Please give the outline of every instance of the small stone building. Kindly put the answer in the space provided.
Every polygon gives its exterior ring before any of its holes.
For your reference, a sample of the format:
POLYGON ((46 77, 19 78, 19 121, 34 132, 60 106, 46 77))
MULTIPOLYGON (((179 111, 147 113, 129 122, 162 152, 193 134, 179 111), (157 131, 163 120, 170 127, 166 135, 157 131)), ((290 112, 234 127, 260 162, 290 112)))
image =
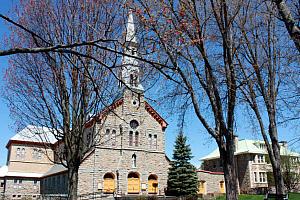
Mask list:
POLYGON ((198 194, 204 195, 217 194, 223 194, 227 191, 225 190, 224 173, 222 172, 214 172, 203 170, 197 170, 197 174, 199 183, 199 187, 198 194))

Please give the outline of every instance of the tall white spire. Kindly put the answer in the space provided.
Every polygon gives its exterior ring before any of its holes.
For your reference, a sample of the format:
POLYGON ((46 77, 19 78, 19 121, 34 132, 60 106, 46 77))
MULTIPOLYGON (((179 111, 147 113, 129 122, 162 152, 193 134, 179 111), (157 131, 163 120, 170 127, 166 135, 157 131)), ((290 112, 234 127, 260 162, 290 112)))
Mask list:
POLYGON ((127 25, 126 34, 126 40, 125 38, 126 42, 138 43, 137 42, 135 34, 135 28, 133 16, 131 8, 128 13, 129 16, 128 17, 127 25))
POLYGON ((126 29, 125 45, 124 50, 124 54, 122 62, 122 77, 121 77, 126 86, 132 89, 137 89, 141 91, 143 91, 143 87, 140 83, 140 72, 138 64, 138 60, 133 57, 138 57, 138 54, 137 49, 138 45, 136 37, 134 21, 132 10, 129 10, 128 15, 128 19, 126 29))

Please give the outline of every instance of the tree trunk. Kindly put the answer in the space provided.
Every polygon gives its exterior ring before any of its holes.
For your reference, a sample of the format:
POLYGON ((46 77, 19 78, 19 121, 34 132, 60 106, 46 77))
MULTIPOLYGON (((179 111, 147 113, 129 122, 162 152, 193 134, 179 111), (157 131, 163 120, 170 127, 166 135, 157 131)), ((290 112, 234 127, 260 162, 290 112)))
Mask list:
MULTIPOLYGON (((220 146, 219 148, 221 161, 223 161, 223 169, 225 181, 226 193, 226 199, 229 200, 238 200, 238 195, 237 178, 234 155, 234 146, 232 143, 232 147, 228 148, 230 149, 225 149, 224 147, 220 146)), ((230 145, 225 145, 228 146, 230 145)))
MULTIPOLYGON (((271 113, 269 110, 269 135, 271 140, 272 150, 273 155, 271 159, 270 158, 272 166, 276 190, 276 194, 279 195, 281 195, 285 193, 284 187, 284 183, 281 168, 281 163, 280 150, 280 146, 278 140, 277 126, 276 124, 275 113, 273 107, 275 107, 276 106, 271 106, 271 113)), ((281 200, 283 198, 277 198, 277 200, 281 200)))
MULTIPOLYGON (((281 167, 280 148, 278 142, 279 141, 272 141, 272 147, 273 151, 274 159, 271 159, 271 162, 273 170, 274 182, 275 180, 276 194, 279 195, 284 194, 285 192, 284 187, 284 183, 281 168, 281 167)), ((281 198, 276 198, 279 200, 281 200, 281 198)))
POLYGON ((78 179, 78 168, 76 167, 69 167, 68 170, 68 200, 77 200, 77 195, 78 179))

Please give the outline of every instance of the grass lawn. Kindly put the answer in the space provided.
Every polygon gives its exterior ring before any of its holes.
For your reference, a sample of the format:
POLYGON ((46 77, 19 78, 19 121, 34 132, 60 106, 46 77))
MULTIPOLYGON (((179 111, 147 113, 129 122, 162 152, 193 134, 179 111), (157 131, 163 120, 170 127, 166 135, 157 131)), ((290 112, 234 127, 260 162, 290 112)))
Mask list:
MULTIPOLYGON (((240 195, 239 198, 239 200, 263 200, 265 196, 266 195, 240 195)), ((300 200, 300 193, 290 193, 289 196, 289 200, 300 200)), ((225 200, 225 196, 221 196, 223 197, 218 197, 217 200, 225 200)))

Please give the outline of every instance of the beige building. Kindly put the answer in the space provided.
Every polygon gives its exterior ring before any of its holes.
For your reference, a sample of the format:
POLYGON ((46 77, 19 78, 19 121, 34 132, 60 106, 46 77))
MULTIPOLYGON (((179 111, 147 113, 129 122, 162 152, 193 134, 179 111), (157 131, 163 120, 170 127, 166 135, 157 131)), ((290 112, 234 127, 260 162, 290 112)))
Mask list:
POLYGON ((53 165, 51 161, 53 158, 53 153, 52 149, 51 149, 56 141, 52 134, 49 133, 48 129, 31 126, 27 126, 10 139, 6 146, 8 150, 7 161, 7 165, 0 168, 1 191, 2 195, 5 195, 5 199, 19 199, 23 197, 27 197, 36 198, 40 195, 40 181, 44 174, 51 169, 53 165), (48 132, 49 134, 43 134, 48 132))
MULTIPOLYGON (((251 140, 239 140, 236 138, 235 146, 236 145, 235 157, 237 165, 237 171, 239 187, 241 193, 264 193, 268 190, 269 186, 267 178, 267 173, 272 171, 272 167, 268 160, 268 156, 267 152, 266 147, 263 141, 251 140)), ((203 162, 203 170, 208 170, 212 171, 217 172, 223 171, 222 167, 222 163, 220 161, 219 150, 215 149, 214 151, 201 159, 203 162)), ((300 156, 298 153, 290 151, 287 146, 287 142, 281 142, 280 147, 280 152, 282 156, 290 156, 299 161, 300 160, 300 156)))

